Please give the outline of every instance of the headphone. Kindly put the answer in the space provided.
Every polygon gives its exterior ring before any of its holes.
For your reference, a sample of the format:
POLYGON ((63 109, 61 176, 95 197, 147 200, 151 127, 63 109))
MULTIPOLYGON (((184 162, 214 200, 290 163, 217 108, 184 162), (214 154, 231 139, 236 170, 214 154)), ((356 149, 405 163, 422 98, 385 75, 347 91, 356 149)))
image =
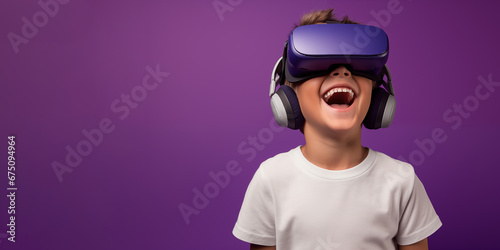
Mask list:
MULTIPOLYGON (((303 128, 305 121, 301 111, 298 99, 295 92, 291 87, 284 84, 285 80, 285 66, 286 62, 281 56, 276 63, 272 73, 269 95, 271 98, 271 106, 274 117, 278 125, 283 127, 287 127, 294 130, 303 128), (275 90, 278 83, 280 84, 279 90, 275 90)), ((372 129, 387 128, 392 122, 394 116, 396 101, 395 101, 391 75, 387 66, 385 64, 380 73, 379 79, 377 82, 378 87, 374 88, 372 92, 370 107, 362 124, 368 129, 372 129), (385 74, 387 81, 383 80, 385 74), (379 86, 383 85, 385 89, 379 86)))

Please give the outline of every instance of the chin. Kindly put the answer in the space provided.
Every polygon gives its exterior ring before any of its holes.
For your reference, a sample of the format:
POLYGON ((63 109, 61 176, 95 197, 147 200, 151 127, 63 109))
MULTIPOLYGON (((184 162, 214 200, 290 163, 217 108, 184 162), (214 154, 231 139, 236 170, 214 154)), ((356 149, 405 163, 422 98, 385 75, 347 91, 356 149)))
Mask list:
POLYGON ((331 131, 334 132, 339 133, 343 133, 356 132, 361 129, 361 126, 359 125, 354 125, 342 124, 340 125, 330 126, 331 131))
POLYGON ((360 132, 361 130, 361 124, 351 120, 352 121, 343 121, 335 120, 337 121, 332 121, 329 123, 325 124, 326 126, 325 130, 330 134, 335 134, 335 133, 339 134, 356 133, 360 132))

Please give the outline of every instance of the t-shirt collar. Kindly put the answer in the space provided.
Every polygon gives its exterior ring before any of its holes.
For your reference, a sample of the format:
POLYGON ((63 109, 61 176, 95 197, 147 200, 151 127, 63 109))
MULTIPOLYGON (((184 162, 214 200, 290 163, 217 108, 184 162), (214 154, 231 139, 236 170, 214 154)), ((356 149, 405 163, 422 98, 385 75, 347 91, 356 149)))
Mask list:
POLYGON ((376 152, 371 149, 370 148, 368 154, 362 162, 355 166, 351 168, 343 170, 331 170, 325 169, 315 165, 306 159, 301 150, 301 146, 299 146, 292 150, 295 160, 297 166, 307 172, 315 176, 323 179, 332 180, 344 180, 354 178, 361 175, 367 171, 372 165, 375 160, 376 156, 376 152))

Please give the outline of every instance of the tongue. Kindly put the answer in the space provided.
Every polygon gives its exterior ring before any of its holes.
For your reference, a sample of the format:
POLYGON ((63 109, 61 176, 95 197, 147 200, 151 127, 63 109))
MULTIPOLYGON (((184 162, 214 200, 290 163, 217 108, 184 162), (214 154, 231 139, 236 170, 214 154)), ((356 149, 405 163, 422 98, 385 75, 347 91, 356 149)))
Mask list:
POLYGON ((329 101, 329 103, 334 104, 347 104, 349 103, 351 98, 350 99, 350 94, 345 92, 338 92, 333 94, 329 101))
POLYGON ((346 109, 350 106, 349 105, 345 104, 332 104, 330 105, 332 108, 341 109, 346 109))
POLYGON ((327 101, 327 105, 328 103, 332 108, 341 109, 347 109, 352 103, 353 99, 351 95, 349 93, 343 92, 336 92, 338 93, 334 93, 327 101))

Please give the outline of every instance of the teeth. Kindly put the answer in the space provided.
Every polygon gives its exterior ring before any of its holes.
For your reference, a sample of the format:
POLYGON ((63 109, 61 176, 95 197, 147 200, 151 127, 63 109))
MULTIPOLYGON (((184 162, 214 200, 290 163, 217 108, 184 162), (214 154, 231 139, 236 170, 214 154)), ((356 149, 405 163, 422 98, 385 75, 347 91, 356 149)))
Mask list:
POLYGON ((328 100, 334 93, 343 92, 349 93, 350 95, 349 99, 353 98, 354 94, 354 93, 351 89, 347 88, 333 88, 324 95, 324 100, 328 100))

